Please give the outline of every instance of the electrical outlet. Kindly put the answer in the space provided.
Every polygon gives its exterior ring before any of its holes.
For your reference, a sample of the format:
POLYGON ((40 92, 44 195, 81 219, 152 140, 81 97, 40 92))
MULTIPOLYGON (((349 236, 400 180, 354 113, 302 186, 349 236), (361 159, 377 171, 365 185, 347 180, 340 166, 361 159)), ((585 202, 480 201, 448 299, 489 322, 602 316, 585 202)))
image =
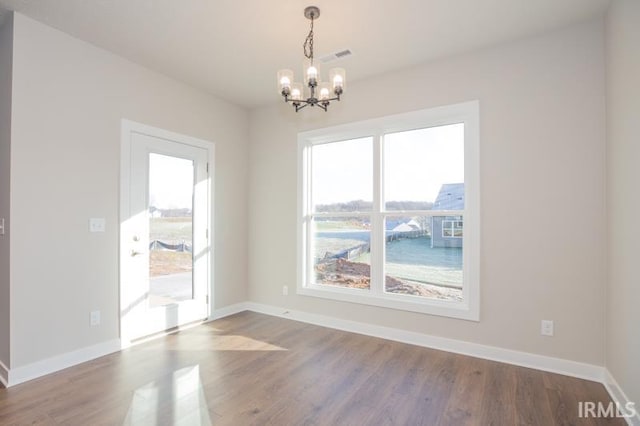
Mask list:
POLYGON ((99 310, 95 310, 97 311, 91 311, 90 316, 90 325, 92 326, 96 326, 100 324, 101 320, 101 314, 99 310))
POLYGON ((554 334, 554 322, 551 320, 542 320, 541 323, 541 334, 545 336, 553 336, 554 334))
POLYGON ((282 291, 283 296, 287 296, 288 294, 288 286, 284 285, 286 286, 283 286, 282 291))

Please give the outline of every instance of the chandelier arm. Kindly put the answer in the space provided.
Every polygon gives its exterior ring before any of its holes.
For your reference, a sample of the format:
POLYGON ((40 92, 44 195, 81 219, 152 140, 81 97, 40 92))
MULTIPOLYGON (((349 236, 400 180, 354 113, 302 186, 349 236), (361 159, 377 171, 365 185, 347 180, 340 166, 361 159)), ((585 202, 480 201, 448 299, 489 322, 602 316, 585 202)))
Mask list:
POLYGON ((291 102, 295 105, 296 104, 300 104, 304 103, 304 106, 299 108, 301 109, 305 106, 310 105, 317 105, 321 107, 326 104, 328 104, 333 101, 340 101, 340 95, 332 98, 322 99, 318 99, 312 96, 306 99, 293 99, 287 96, 283 96, 286 103, 291 102))
POLYGON ((297 112, 302 109, 308 106, 309 104, 304 101, 305 102, 304 105, 297 104, 295 103, 293 104, 295 108, 296 112, 297 112))

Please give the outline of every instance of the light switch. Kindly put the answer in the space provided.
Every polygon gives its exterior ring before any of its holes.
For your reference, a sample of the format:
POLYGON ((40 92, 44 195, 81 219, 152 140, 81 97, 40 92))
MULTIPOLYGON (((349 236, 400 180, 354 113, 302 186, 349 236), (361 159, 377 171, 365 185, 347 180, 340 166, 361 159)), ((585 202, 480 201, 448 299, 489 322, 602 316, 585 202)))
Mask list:
POLYGON ((89 231, 93 233, 100 232, 105 232, 106 225, 105 224, 105 219, 103 218, 91 218, 89 221, 89 231))
POLYGON ((4 218, 0 218, 0 235, 4 235, 5 233, 5 220, 4 218))

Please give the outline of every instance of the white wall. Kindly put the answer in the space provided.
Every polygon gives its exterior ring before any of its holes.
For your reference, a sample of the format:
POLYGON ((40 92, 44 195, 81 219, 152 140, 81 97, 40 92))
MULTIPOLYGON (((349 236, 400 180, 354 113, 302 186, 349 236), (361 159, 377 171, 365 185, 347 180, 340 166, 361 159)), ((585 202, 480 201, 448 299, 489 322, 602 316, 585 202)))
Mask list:
POLYGON ((120 120, 124 118, 211 141, 216 142, 215 189, 215 293, 213 297, 216 309, 247 299, 246 246, 248 115, 245 110, 224 102, 20 15, 15 15, 11 208, 13 221, 11 266, 12 270, 11 368, 18 367, 59 354, 119 338, 118 276, 118 233, 120 120), (89 217, 106 217, 106 234, 88 234, 89 217), (102 310, 102 326, 89 327, 89 312, 94 309, 102 310))
POLYGON ((284 104, 255 110, 251 113, 249 201, 249 296, 252 301, 314 313, 600 365, 604 364, 605 230, 604 56, 602 23, 598 21, 541 36, 434 62, 348 85, 344 101, 331 106, 329 112, 307 109, 297 114, 284 104), (299 131, 475 99, 481 102, 481 319, 479 323, 294 295, 282 296, 282 286, 296 287, 296 135, 299 131), (555 319, 555 337, 540 337, 541 319, 555 319))
POLYGON ((11 104, 12 67, 13 21, 12 14, 9 14, 0 21, 0 217, 5 219, 6 235, 0 235, 0 360, 7 368, 10 364, 10 260, 10 249, 9 230, 10 208, 9 204, 10 192, 10 178, 11 104))
POLYGON ((630 400, 640 407, 640 275, 638 267, 640 248, 640 169, 638 165, 640 155, 640 2, 633 0, 616 0, 611 3, 606 22, 607 74, 607 158, 608 268, 606 365, 630 400))

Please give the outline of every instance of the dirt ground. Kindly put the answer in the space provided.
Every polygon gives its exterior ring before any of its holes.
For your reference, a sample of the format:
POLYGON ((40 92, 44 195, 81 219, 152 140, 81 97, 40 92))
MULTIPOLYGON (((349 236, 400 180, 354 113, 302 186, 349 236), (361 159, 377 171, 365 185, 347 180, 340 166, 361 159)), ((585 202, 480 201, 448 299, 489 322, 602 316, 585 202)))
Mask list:
MULTIPOLYGON (((320 283, 345 287, 366 289, 370 288, 370 265, 363 263, 353 262, 343 259, 337 259, 316 265, 316 280, 320 283)), ((397 279, 386 275, 385 286, 386 291, 392 293, 413 295, 432 298, 447 298, 444 292, 419 284, 415 284, 397 279)))

